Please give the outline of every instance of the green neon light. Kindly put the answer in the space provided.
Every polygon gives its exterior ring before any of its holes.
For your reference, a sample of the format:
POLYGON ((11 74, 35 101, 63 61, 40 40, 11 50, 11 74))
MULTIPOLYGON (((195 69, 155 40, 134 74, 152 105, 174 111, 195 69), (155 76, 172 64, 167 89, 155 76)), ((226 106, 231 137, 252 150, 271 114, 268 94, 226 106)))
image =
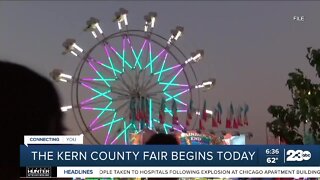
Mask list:
MULTIPOLYGON (((107 125, 113 124, 117 122, 121 121, 125 118, 120 118, 116 119, 111 122, 106 123, 102 125, 104 127, 109 126, 107 125)), ((93 127, 93 129, 94 129, 94 128, 93 127)))
MULTIPOLYGON (((157 123, 160 123, 160 120, 154 118, 153 121, 157 123)), ((163 124, 170 127, 172 127, 170 124, 166 123, 163 124)))
POLYGON ((172 118, 173 114, 171 109, 170 111, 166 106, 165 108, 165 112, 169 113, 169 114, 172 118))
MULTIPOLYGON (((125 143, 127 146, 127 137, 128 139, 127 135, 127 131, 125 131, 125 136, 124 134, 125 138, 125 143)), ((124 122, 124 126, 126 129, 127 124, 126 126, 126 121, 122 121, 124 122)))
POLYGON ((165 55, 164 59, 162 63, 161 70, 159 71, 160 73, 158 77, 158 81, 160 81, 162 74, 164 66, 165 62, 166 63, 168 55, 168 53, 166 53, 166 57, 165 55))
POLYGON ((105 111, 107 111, 108 107, 112 104, 112 101, 110 102, 109 103, 100 113, 97 117, 97 118, 101 118, 100 117, 105 111))
POLYGON ((99 108, 91 108, 87 109, 89 108, 83 108, 86 109, 91 110, 104 111, 111 111, 111 112, 115 111, 115 109, 111 109, 99 108))
POLYGON ((163 90, 164 91, 169 87, 171 83, 175 80, 182 70, 182 67, 177 73, 171 80, 169 83, 170 84, 167 84, 163 90))
POLYGON ((116 71, 119 71, 120 74, 120 71, 114 68, 114 65, 113 65, 111 57, 110 57, 108 49, 106 44, 105 43, 104 48, 106 53, 108 57, 109 62, 111 66, 111 70, 113 71, 114 76, 118 76, 116 75, 116 71))
MULTIPOLYGON (((164 123, 163 126, 164 129, 166 134, 168 134, 168 130, 165 128, 169 126, 170 127, 171 126, 172 128, 172 126, 166 123, 164 123)), ((160 121, 156 119, 153 119, 153 121, 157 122, 155 123, 160 123, 160 121)))
POLYGON ((126 132, 128 128, 131 127, 132 124, 128 124, 130 125, 126 127, 117 137, 113 140, 111 144, 113 144, 121 135, 125 133, 125 130, 126 132))
MULTIPOLYGON (((185 103, 180 100, 176 98, 173 98, 175 101, 180 103, 181 104, 185 105, 187 103, 185 103)), ((173 97, 171 95, 165 92, 164 93, 165 95, 169 97, 173 97)))
POLYGON ((185 90, 177 94, 175 94, 175 95, 170 97, 165 100, 168 101, 181 95, 187 92, 187 90, 185 90))
POLYGON ((163 125, 163 127, 165 131, 166 134, 168 134, 168 131, 165 125, 163 125))
POLYGON ((91 86, 88 86, 91 90, 101 95, 102 96, 103 96, 108 99, 112 101, 112 98, 108 96, 103 93, 102 93, 99 91, 95 89, 90 87, 91 86))
POLYGON ((131 49, 133 53, 136 60, 134 67, 136 67, 137 63, 140 69, 142 69, 142 67, 140 63, 140 58, 142 54, 143 50, 143 48, 141 48, 139 53, 138 57, 137 57, 135 52, 131 46, 131 49))
POLYGON ((126 66, 129 66, 132 70, 132 66, 127 62, 125 58, 121 56, 118 52, 114 50, 114 51, 119 58, 126 64, 128 65, 126 66))
POLYGON ((165 65, 168 53, 166 53, 166 55, 161 67, 160 73, 158 77, 158 83, 160 81, 162 74, 164 66, 165 65))
POLYGON ((136 124, 134 123, 132 123, 135 130, 137 130, 136 124))
POLYGON ((160 74, 167 71, 171 70, 175 68, 177 68, 177 66, 174 66, 169 68, 163 69, 162 69, 159 71, 155 73, 155 75, 160 74))
POLYGON ((171 125, 165 124, 163 126, 166 134, 168 134, 169 133, 167 128, 170 128, 171 130, 172 126, 171 125))
POLYGON ((150 61, 146 66, 144 69, 145 69, 149 66, 151 66, 150 70, 152 67, 152 65, 154 61, 158 59, 160 55, 164 52, 164 50, 160 52, 156 57, 151 60, 152 56, 151 58, 151 53, 149 53, 150 57, 149 55, 150 61))
POLYGON ((169 84, 170 83, 163 82, 159 82, 160 85, 167 85, 170 84, 168 85, 174 86, 185 87, 187 86, 181 85, 183 84, 173 83, 169 84))
POLYGON ((115 68, 114 67, 112 63, 111 57, 110 59, 109 57, 109 61, 112 67, 109 66, 103 63, 98 63, 101 65, 107 68, 108 69, 112 70, 113 71, 115 76, 116 76, 116 72, 119 73, 121 73, 121 71, 115 68))
POLYGON ((172 128, 172 125, 166 124, 163 125, 170 128, 172 128))
POLYGON ((119 71, 120 74, 121 72, 119 70, 115 68, 114 67, 113 62, 112 64, 112 60, 109 56, 108 60, 109 58, 109 62, 111 66, 113 73, 115 77, 117 76, 116 71, 119 71))
POLYGON ((149 102, 149 128, 152 129, 153 125, 153 124, 152 121, 153 123, 152 118, 152 100, 150 97, 149 102))
MULTIPOLYGON (((99 72, 95 70, 95 71, 101 79, 105 79, 99 72)), ((103 80, 105 84, 109 87, 110 87, 110 84, 105 80, 103 80)), ((92 66, 93 66, 93 65, 92 64, 92 66)))
POLYGON ((117 112, 115 112, 113 116, 113 119, 111 120, 111 124, 108 131, 108 135, 107 138, 105 142, 107 142, 109 137, 109 135, 113 127, 114 122, 113 122, 115 119, 117 112))
POLYGON ((91 101, 99 97, 107 94, 111 92, 111 90, 109 90, 101 94, 95 96, 89 99, 92 99, 89 101, 91 101))

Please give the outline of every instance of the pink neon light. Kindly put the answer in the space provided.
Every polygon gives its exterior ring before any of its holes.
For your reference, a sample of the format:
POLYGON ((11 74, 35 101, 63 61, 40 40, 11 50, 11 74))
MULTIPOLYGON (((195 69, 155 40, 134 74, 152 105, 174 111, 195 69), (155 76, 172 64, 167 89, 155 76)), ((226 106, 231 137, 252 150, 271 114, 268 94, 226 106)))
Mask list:
POLYGON ((94 78, 82 78, 82 80, 87 81, 94 81, 94 78))
POLYGON ((89 62, 89 64, 94 71, 98 73, 98 72, 94 66, 93 66, 91 62, 89 62))
POLYGON ((93 128, 92 131, 95 131, 106 126, 107 125, 100 125, 100 126, 93 128))
POLYGON ((95 125, 95 122, 99 119, 98 115, 90 124, 89 126, 91 127, 94 123, 95 125))
POLYGON ((105 44, 104 49, 108 57, 109 59, 110 57, 110 56, 109 52, 107 48, 107 44, 106 46, 105 44))
POLYGON ((94 110, 94 108, 92 107, 81 107, 81 109, 88 110, 94 110))

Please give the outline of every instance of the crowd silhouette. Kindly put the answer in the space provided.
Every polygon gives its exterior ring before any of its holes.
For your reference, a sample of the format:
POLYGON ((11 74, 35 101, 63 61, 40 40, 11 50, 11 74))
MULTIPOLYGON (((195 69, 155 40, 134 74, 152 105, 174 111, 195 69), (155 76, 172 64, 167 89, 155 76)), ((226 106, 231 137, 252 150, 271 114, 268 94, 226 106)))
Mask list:
POLYGON ((48 80, 29 68, 13 63, 0 60, 0 125, 1 129, 0 134, 1 139, 0 158, 0 179, 9 180, 19 179, 20 174, 19 169, 20 156, 19 153, 19 145, 24 143, 24 135, 58 135, 63 134, 64 128, 62 120, 62 113, 60 109, 60 102, 58 94, 52 83, 48 80))

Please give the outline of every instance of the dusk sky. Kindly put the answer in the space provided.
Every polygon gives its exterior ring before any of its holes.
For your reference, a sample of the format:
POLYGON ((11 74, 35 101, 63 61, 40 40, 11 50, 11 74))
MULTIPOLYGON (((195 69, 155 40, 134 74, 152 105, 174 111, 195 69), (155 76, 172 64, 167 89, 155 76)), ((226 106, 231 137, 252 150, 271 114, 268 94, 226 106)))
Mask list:
MULTIPOLYGON (((205 49, 205 59, 194 67, 200 80, 205 80, 211 77, 216 78, 217 82, 213 89, 202 94, 202 99, 206 96, 208 108, 213 107, 219 100, 222 104, 225 113, 231 102, 235 105, 247 103, 251 109, 248 114, 249 120, 249 126, 240 130, 244 132, 251 131, 255 136, 249 143, 256 144, 266 144, 265 129, 265 124, 273 119, 266 109, 272 104, 283 105, 291 103, 290 94, 285 84, 289 73, 296 68, 301 68, 310 78, 315 79, 315 71, 310 67, 305 57, 307 47, 320 48, 320 2, 314 1, 305 2, 289 1, 233 1, 162 1, 126 1, 117 2, 113 1, 43 1, 28 1, 24 2, 14 1, 0 1, 0 58, 25 65, 49 78, 49 73, 55 68, 63 69, 67 73, 73 74, 79 60, 69 55, 64 57, 61 53, 63 49, 62 44, 66 38, 75 38, 85 50, 96 44, 91 35, 83 31, 86 21, 91 17, 98 17, 105 33, 109 34, 117 31, 117 25, 111 21, 115 11, 122 7, 129 10, 129 26, 135 29, 143 29, 143 18, 150 10, 158 13, 155 32, 169 38, 171 29, 179 25, 184 27, 185 33, 177 45, 187 54, 197 49, 205 49), (294 21, 293 16, 304 16, 305 22, 294 21)), ((55 84, 61 95, 63 104, 67 105, 71 103, 70 97, 70 87, 65 84, 55 84)), ((65 114, 66 124, 69 130, 67 134, 76 134, 80 133, 71 112, 65 114)))

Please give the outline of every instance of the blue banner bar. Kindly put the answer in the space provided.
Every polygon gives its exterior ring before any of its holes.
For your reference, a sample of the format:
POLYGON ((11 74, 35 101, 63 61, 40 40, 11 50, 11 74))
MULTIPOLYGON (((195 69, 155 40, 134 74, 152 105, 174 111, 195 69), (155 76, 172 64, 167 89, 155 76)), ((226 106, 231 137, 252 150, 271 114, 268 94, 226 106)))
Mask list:
POLYGON ((295 145, 289 146, 281 145, 251 145, 221 146, 205 145, 201 146, 169 145, 164 146, 154 145, 143 146, 135 145, 28 145, 30 146, 20 145, 20 167, 35 166, 320 166, 320 146, 314 145, 295 145))

